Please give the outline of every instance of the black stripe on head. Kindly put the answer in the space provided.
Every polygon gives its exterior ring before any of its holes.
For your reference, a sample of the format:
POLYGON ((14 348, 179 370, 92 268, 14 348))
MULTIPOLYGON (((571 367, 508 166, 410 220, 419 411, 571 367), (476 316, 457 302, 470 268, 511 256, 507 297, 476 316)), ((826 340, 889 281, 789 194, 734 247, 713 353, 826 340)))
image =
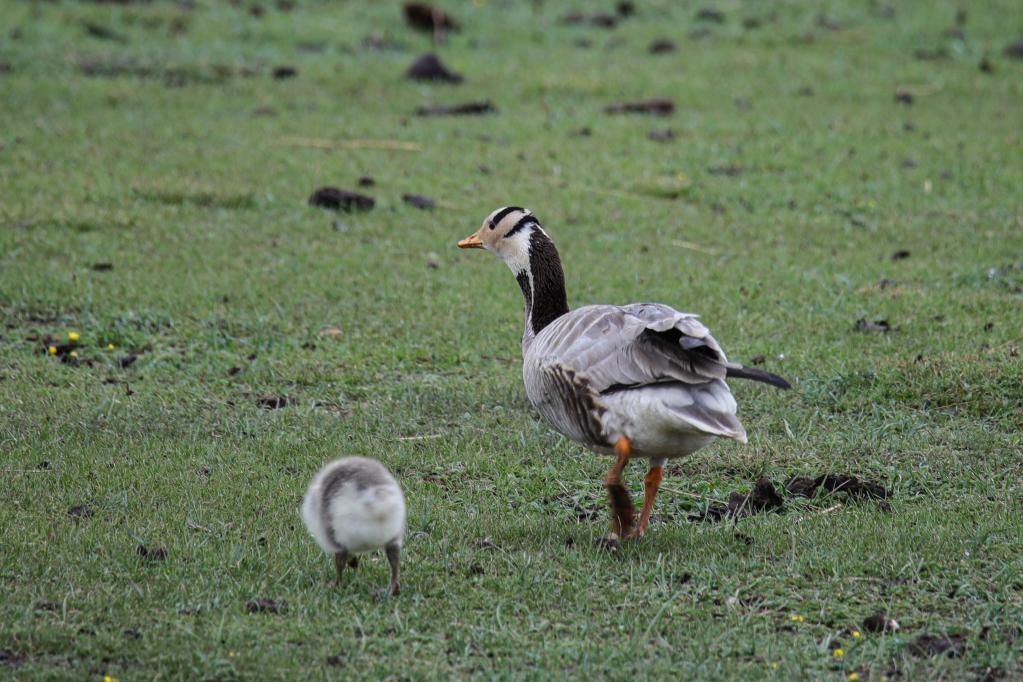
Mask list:
POLYGON ((508 238, 530 225, 537 225, 539 224, 535 217, 531 215, 524 215, 513 227, 513 228, 506 233, 502 238, 508 238))
POLYGON ((509 206, 500 210, 490 221, 490 229, 495 229, 498 224, 509 214, 516 211, 526 211, 523 208, 514 206, 509 206))

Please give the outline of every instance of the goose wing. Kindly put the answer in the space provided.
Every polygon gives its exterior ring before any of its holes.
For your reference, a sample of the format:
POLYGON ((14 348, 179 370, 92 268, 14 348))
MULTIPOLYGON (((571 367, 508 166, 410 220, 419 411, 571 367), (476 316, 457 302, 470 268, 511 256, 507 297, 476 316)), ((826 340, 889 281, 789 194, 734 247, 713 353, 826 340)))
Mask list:
POLYGON ((678 311, 666 305, 653 303, 641 303, 623 306, 595 305, 580 308, 555 320, 534 341, 528 352, 539 365, 561 365, 584 375, 593 391, 601 393, 625 388, 672 382, 694 385, 726 378, 730 366, 719 344, 695 315, 678 311))

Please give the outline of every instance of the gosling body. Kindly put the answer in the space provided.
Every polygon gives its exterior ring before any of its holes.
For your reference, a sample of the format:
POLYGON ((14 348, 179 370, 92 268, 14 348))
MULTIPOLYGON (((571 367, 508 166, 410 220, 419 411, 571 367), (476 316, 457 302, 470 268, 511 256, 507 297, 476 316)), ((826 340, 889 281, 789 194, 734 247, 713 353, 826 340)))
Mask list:
POLYGON ((384 548, 391 567, 390 593, 396 595, 400 592, 399 575, 399 559, 405 533, 406 515, 405 500, 399 484, 383 464, 373 459, 361 457, 347 457, 329 463, 318 472, 310 484, 301 506, 301 516, 309 532, 323 550, 334 557, 337 585, 340 585, 345 566, 356 567, 358 554, 384 548))

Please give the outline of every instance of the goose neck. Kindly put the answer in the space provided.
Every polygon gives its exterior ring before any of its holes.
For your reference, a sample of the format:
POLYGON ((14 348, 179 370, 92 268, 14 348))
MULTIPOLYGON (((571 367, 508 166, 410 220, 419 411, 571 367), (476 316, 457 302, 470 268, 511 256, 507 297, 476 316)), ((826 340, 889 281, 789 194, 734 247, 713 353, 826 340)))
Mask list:
POLYGON ((563 270, 559 255, 552 241, 541 229, 537 228, 530 235, 528 247, 528 264, 516 272, 516 278, 524 297, 525 309, 525 326, 522 347, 526 348, 540 331, 552 322, 569 311, 563 270))

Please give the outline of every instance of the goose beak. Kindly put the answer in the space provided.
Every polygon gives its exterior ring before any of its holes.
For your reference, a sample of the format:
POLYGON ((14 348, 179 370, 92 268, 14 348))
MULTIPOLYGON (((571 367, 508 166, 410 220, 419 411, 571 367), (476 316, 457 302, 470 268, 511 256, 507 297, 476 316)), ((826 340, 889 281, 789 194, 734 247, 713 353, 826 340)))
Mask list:
POLYGON ((458 247, 463 249, 476 248, 485 248, 477 233, 475 233, 461 240, 457 244, 458 247))

